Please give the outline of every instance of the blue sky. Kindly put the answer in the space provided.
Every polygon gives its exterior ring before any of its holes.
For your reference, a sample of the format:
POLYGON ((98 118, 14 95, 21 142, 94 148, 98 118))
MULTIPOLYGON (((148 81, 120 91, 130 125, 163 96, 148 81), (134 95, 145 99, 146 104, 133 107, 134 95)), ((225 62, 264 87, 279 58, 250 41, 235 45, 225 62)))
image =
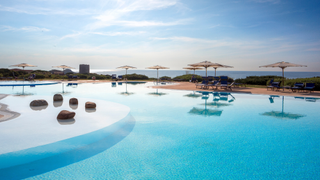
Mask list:
POLYGON ((64 64, 78 68, 81 63, 90 64, 91 69, 114 69, 119 66, 128 64, 141 69, 158 64, 175 69, 181 69, 189 64, 205 60, 233 66, 235 68, 223 70, 262 70, 269 71, 278 69, 260 68, 258 66, 283 61, 307 65, 307 68, 288 68, 287 71, 320 71, 320 1, 310 0, 216 0, 94 0, 87 1, 75 0, 9 0, 0 0, 0 67, 6 68, 10 65, 24 62, 37 65, 39 69, 51 69, 51 67, 64 64))

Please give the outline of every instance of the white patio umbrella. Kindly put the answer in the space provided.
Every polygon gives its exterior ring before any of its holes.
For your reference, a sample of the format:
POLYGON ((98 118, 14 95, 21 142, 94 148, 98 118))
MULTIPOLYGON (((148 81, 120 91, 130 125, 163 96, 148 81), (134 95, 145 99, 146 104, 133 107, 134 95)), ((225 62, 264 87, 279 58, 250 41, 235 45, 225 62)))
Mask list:
POLYGON ((185 67, 182 69, 194 70, 194 76, 195 74, 195 70, 204 69, 200 67, 185 67))
POLYGON ((51 66, 57 68, 62 68, 63 69, 63 73, 65 69, 76 69, 74 68, 69 66, 63 65, 59 65, 61 66, 51 66))
MULTIPOLYGON (((63 73, 64 75, 64 70, 67 69, 76 69, 74 68, 69 66, 63 65, 59 65, 61 66, 51 66, 57 68, 62 68, 63 69, 63 73)), ((62 93, 66 93, 64 91, 64 83, 60 83, 62 84, 62 93)))
POLYGON ((283 91, 284 89, 284 69, 288 67, 307 67, 306 65, 302 65, 296 64, 291 63, 282 61, 283 62, 278 62, 273 64, 261 66, 258 67, 270 67, 274 68, 278 67, 282 69, 283 85, 283 91))
MULTIPOLYGON (((126 65, 122 66, 116 68, 118 69, 122 68, 120 69, 126 69, 126 78, 127 76, 127 70, 130 69, 135 69, 137 68, 132 66, 126 65)), ((126 80, 127 82, 127 77, 126 80)))
POLYGON ((25 67, 37 67, 37 66, 24 63, 20 63, 22 64, 11 65, 10 67, 23 67, 23 71, 25 67))
POLYGON ((209 67, 213 67, 215 70, 215 77, 216 75, 216 69, 219 68, 233 68, 233 66, 221 65, 223 64, 215 63, 218 65, 211 66, 209 67))
POLYGON ((161 69, 170 69, 167 67, 165 67, 158 65, 155 66, 147 67, 147 69, 157 69, 157 77, 159 83, 159 77, 158 70, 161 69))
POLYGON ((211 61, 203 61, 203 62, 192 64, 188 64, 189 66, 196 67, 204 67, 206 70, 206 78, 207 76, 207 68, 210 67, 217 66, 220 64, 209 62, 211 61))

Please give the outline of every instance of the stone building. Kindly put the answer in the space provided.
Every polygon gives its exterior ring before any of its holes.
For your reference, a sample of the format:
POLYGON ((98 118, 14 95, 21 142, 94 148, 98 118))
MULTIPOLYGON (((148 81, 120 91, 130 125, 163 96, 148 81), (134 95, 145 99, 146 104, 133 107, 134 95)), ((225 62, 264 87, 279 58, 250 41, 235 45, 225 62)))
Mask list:
POLYGON ((90 73, 90 68, 88 64, 80 64, 79 67, 79 73, 82 74, 86 74, 90 73))

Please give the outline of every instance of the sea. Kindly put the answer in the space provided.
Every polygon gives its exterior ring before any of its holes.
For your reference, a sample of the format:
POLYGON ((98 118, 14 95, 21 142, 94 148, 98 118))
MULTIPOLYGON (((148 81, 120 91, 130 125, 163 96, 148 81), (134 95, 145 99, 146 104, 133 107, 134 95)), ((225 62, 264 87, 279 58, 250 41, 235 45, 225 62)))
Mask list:
MULTIPOLYGON (((234 79, 240 79, 245 78, 248 76, 265 76, 267 75, 282 76, 282 72, 281 70, 277 71, 221 71, 217 70, 216 75, 218 76, 228 76, 234 79)), ((294 72, 290 71, 286 72, 285 70, 284 74, 286 78, 292 79, 299 78, 320 77, 320 72, 294 72)), ((194 72, 194 71, 178 70, 159 70, 159 77, 166 76, 173 78, 177 76, 188 74, 193 74, 194 72)), ((145 75, 149 77, 150 78, 157 78, 157 70, 144 70, 128 69, 127 73, 129 74, 133 74, 133 73, 145 75)), ((90 72, 99 74, 108 75, 116 74, 117 75, 125 75, 126 71, 121 69, 113 70, 99 70, 91 69, 90 72)), ((205 72, 206 71, 203 70, 199 71, 195 71, 195 73, 196 74, 201 76, 205 76, 205 72)), ((209 71, 207 72, 208 76, 213 76, 215 75, 215 71, 209 71)))

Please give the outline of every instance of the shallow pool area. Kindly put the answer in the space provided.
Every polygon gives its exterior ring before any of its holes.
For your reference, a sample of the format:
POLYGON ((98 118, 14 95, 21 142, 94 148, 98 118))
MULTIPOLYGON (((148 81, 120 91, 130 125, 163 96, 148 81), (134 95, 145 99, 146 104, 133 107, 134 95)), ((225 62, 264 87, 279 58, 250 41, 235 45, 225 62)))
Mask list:
POLYGON ((0 87, 0 94, 11 94, 11 96, 1 99, 0 103, 7 104, 10 110, 20 113, 19 117, 0 123, 0 175, 1 179, 160 179, 318 179, 320 175, 320 120, 318 111, 320 107, 320 99, 313 98, 243 94, 220 92, 183 91, 148 88, 154 83, 117 83, 86 83, 70 86, 66 83, 32 87, 26 86, 23 93, 21 87, 0 87), (58 112, 63 109, 77 112, 73 122, 66 124, 60 123, 56 118, 58 112), (46 99, 49 104, 47 108, 39 110, 30 109, 29 103, 36 99, 46 99), (93 101, 97 103, 96 112, 87 112, 83 105, 87 101, 93 101), (57 93, 63 94, 64 102, 58 106, 52 102, 52 96, 57 93), (68 101, 72 97, 79 98, 79 104, 76 110, 70 107, 68 101))

